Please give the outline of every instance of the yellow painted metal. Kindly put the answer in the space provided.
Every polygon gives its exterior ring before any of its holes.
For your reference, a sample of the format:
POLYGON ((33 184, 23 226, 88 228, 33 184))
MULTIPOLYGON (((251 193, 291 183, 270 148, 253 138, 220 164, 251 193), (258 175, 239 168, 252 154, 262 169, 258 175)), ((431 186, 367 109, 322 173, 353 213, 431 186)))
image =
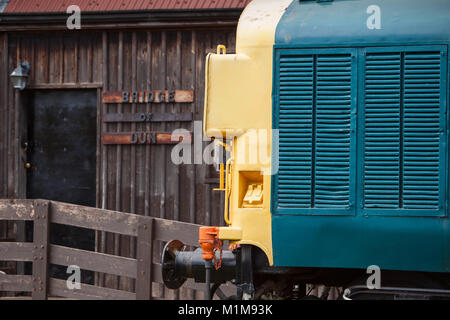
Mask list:
POLYGON ((217 48, 217 54, 226 54, 226 46, 224 45, 218 45, 217 48))
MULTIPOLYGON (((226 174, 224 174, 225 169, 223 164, 220 164, 219 168, 220 174, 220 186, 219 188, 215 188, 212 190, 217 191, 226 191, 225 186, 225 180, 228 176, 228 170, 226 174)), ((227 151, 231 151, 231 145, 230 145, 218 140, 215 140, 215 143, 220 146, 221 146, 227 151)), ((225 165, 226 169, 228 169, 227 165, 225 165)), ((223 45, 225 51, 226 53, 226 49, 223 45)), ((219 52, 219 47, 218 50, 219 52)))
POLYGON ((225 143, 218 140, 215 140, 216 144, 221 145, 219 146, 225 147, 223 148, 227 151, 231 151, 231 146, 225 143))
POLYGON ((220 239, 234 240, 238 241, 238 240, 242 239, 242 229, 237 227, 219 227, 219 235, 218 235, 220 239))
POLYGON ((232 182, 230 174, 231 170, 232 158, 228 159, 230 160, 227 160, 225 172, 226 183, 225 190, 225 199, 224 218, 225 222, 229 225, 231 225, 231 221, 229 218, 229 206, 231 191, 232 182))
POLYGON ((219 168, 220 176, 220 184, 219 188, 215 188, 212 190, 217 191, 225 191, 224 174, 224 164, 220 164, 219 168))
POLYGON ((218 54, 207 55, 206 72, 204 124, 204 134, 209 137, 221 137, 234 140, 231 160, 227 162, 225 178, 225 221, 231 226, 219 228, 219 238, 230 240, 234 243, 256 245, 267 255, 269 263, 273 265, 272 241, 271 237, 270 186, 271 117, 272 69, 273 47, 276 27, 282 15, 292 0, 254 0, 246 8, 241 16, 237 31, 236 54, 226 54, 223 47, 218 48, 218 54), (241 203, 249 183, 262 183, 262 206, 246 208, 241 203), (255 175, 244 175, 243 172, 259 172, 263 175, 255 181, 247 181, 255 175))

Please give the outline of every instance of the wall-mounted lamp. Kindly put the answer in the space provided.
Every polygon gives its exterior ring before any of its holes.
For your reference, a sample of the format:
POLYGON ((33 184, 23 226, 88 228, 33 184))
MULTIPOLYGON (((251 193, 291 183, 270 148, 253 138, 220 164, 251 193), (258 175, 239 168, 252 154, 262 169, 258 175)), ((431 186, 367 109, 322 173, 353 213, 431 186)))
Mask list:
POLYGON ((18 67, 11 73, 10 77, 14 87, 16 89, 22 90, 26 87, 29 74, 30 70, 30 66, 28 62, 20 62, 18 67))

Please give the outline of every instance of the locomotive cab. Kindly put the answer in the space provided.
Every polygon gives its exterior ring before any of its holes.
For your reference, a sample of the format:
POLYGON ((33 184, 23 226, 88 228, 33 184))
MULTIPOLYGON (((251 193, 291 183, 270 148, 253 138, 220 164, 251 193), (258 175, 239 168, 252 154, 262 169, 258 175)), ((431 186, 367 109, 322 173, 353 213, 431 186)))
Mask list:
MULTIPOLYGON (((232 280, 238 285, 238 298, 267 297, 269 291, 285 298, 304 294, 305 283, 318 283, 350 289, 346 295, 371 292, 365 286, 368 268, 375 266, 383 273, 391 291, 378 288, 376 293, 393 296, 400 294, 419 296, 449 296, 450 236, 448 225, 448 58, 450 5, 444 0, 379 0, 375 6, 368 0, 343 1, 254 0, 245 9, 239 21, 235 54, 226 54, 226 48, 219 46, 217 54, 209 54, 207 58, 205 96, 204 135, 223 142, 231 153, 223 172, 225 199, 224 218, 228 226, 201 230, 205 277, 194 277, 199 281, 222 282, 232 280), (212 262, 226 256, 227 264, 222 273, 212 262), (220 243, 229 240, 231 247, 220 255, 220 243)), ((172 261, 169 274, 188 277, 182 266, 172 261)), ((173 261, 185 250, 178 244, 178 249, 168 246, 173 261)), ((189 263, 197 264, 200 254, 191 253, 189 263)))

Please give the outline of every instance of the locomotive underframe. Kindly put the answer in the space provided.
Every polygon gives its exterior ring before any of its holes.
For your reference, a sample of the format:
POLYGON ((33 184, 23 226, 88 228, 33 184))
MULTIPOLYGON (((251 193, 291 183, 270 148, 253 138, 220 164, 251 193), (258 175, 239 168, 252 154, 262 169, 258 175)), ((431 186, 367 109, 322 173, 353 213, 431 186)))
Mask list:
MULTIPOLYGON (((270 266, 264 253, 256 247, 249 245, 243 245, 232 251, 223 251, 222 264, 221 268, 216 269, 212 266, 210 276, 207 275, 209 262, 202 259, 201 250, 187 251, 184 245, 180 242, 175 240, 167 244, 162 259, 163 279, 167 287, 173 289, 179 289, 188 278, 192 278, 197 282, 205 283, 212 298, 220 285, 229 281, 237 286, 237 296, 221 297, 228 299, 258 300, 275 299, 327 299, 330 287, 339 288, 339 299, 351 300, 356 299, 420 299, 424 300, 441 299, 450 299, 450 290, 445 289, 450 286, 450 275, 446 273, 439 273, 383 270, 381 274, 381 287, 371 290, 366 283, 370 275, 365 270, 359 269, 280 267, 270 266), (310 295, 306 289, 307 285, 322 285, 326 287, 319 296, 310 295)), ((219 259, 219 253, 216 251, 216 258, 219 259)))

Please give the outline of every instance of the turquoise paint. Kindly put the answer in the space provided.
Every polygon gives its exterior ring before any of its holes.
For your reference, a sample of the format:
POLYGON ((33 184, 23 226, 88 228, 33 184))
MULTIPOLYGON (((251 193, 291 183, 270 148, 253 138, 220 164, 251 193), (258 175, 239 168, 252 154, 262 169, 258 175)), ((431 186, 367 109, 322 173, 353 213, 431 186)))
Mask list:
POLYGON ((281 19, 276 29, 275 46, 294 46, 298 47, 317 46, 343 46, 348 47, 352 46, 379 45, 387 44, 396 45, 404 43, 425 44, 443 42, 447 44, 450 40, 450 31, 448 27, 450 16, 450 3, 446 0, 348 0, 336 0, 331 2, 301 1, 294 0, 281 19), (369 30, 366 23, 369 16, 366 9, 372 5, 378 5, 381 11, 381 30, 369 30))
MULTIPOLYGON (((356 170, 356 138, 351 138, 345 147, 349 156, 345 162, 347 174, 342 174, 338 176, 332 174, 314 175, 308 180, 315 179, 318 186, 313 194, 317 203, 317 208, 302 207, 302 214, 321 215, 354 215, 355 202, 356 170), (325 186, 335 179, 349 179, 344 183, 340 183, 341 187, 345 186, 349 188, 344 200, 336 198, 336 203, 324 194, 330 191, 325 186)), ((345 63, 353 66, 346 75, 349 79, 346 83, 347 88, 354 88, 343 109, 346 113, 345 126, 349 126, 345 134, 353 137, 356 130, 356 69, 356 49, 324 49, 318 50, 298 50, 292 49, 277 50, 275 59, 279 62, 281 52, 284 60, 300 55, 306 57, 311 56, 311 69, 316 69, 315 82, 320 83, 325 79, 333 76, 334 72, 328 67, 321 67, 320 59, 345 59, 345 63), (323 69, 327 68, 326 73, 323 69)), ((329 122, 338 120, 326 119, 322 116, 328 111, 324 103, 320 103, 324 98, 320 86, 316 89, 316 94, 310 93, 306 100, 301 100, 297 103, 304 103, 313 96, 317 96, 314 108, 318 112, 311 112, 317 115, 315 119, 310 119, 308 128, 314 136, 304 139, 303 143, 313 144, 312 140, 317 140, 317 145, 312 148, 310 146, 301 148, 304 150, 312 149, 308 158, 314 157, 320 161, 310 163, 310 167, 306 170, 319 172, 326 162, 337 161, 342 157, 333 157, 332 153, 337 149, 341 149, 341 145, 333 147, 329 142, 327 130, 336 125, 329 122)), ((278 145, 279 150, 292 149, 290 156, 292 156, 301 149, 292 145, 283 149, 283 144, 289 144, 288 140, 292 139, 292 130, 283 128, 282 121, 298 122, 294 124, 288 123, 287 126, 298 125, 297 131, 305 129, 306 115, 285 115, 281 112, 290 110, 274 111, 274 123, 279 123, 276 127, 280 129, 278 145), (290 134, 284 135, 282 130, 288 130, 290 134), (289 116, 293 119, 280 119, 284 117, 289 116)), ((277 160, 280 170, 277 176, 282 179, 287 176, 287 180, 296 169, 292 165, 284 172, 281 159, 285 156, 280 154, 277 160)), ((294 196, 301 192, 303 197, 306 195, 304 190, 295 185, 290 180, 289 184, 282 184, 281 189, 292 185, 293 193, 287 194, 294 196)), ((297 214, 298 210, 286 206, 277 210, 278 214, 297 214)), ((296 164, 300 162, 299 166, 304 166, 304 160, 297 158, 296 164)), ((277 91, 277 105, 283 97, 277 91)), ((282 206, 281 201, 274 200, 273 204, 282 206)), ((279 188, 277 178, 274 182, 275 189, 279 188)), ((279 72, 276 72, 277 76, 276 84, 280 81, 279 72)), ((287 161, 292 164, 295 160, 287 161)), ((334 106, 331 112, 336 111, 334 106)), ((328 62, 324 61, 322 65, 328 62)), ((334 196, 339 198, 343 196, 334 196)))
MULTIPOLYGON (((447 110, 448 74, 447 48, 450 38, 448 23, 450 16, 450 2, 442 0, 425 1, 397 0, 381 0, 376 3, 381 9, 381 30, 370 30, 366 28, 367 8, 373 1, 357 1, 335 1, 330 3, 302 2, 294 1, 283 16, 277 28, 274 53, 273 127, 278 130, 280 118, 278 109, 280 96, 278 89, 280 76, 277 70, 282 52, 294 54, 320 54, 325 52, 315 48, 327 49, 326 53, 335 54, 350 52, 355 56, 352 66, 353 77, 358 81, 352 84, 355 109, 352 115, 352 127, 355 131, 351 138, 355 147, 351 152, 351 173, 356 179, 350 179, 349 187, 351 191, 348 208, 281 208, 278 203, 278 175, 274 175, 272 181, 272 233, 275 266, 366 268, 374 263, 383 269, 400 270, 413 270, 439 272, 450 272, 450 237, 447 214, 448 189, 448 162, 447 158, 448 122, 447 110), (440 152, 439 207, 435 209, 365 209, 363 187, 364 181, 364 92, 365 58, 367 52, 384 51, 422 51, 437 50, 441 53, 441 103, 440 126, 443 130, 440 136, 440 152)), ((279 164, 278 153, 274 151, 272 163, 279 164)), ((282 147, 274 136, 273 145, 277 150, 282 147)))

